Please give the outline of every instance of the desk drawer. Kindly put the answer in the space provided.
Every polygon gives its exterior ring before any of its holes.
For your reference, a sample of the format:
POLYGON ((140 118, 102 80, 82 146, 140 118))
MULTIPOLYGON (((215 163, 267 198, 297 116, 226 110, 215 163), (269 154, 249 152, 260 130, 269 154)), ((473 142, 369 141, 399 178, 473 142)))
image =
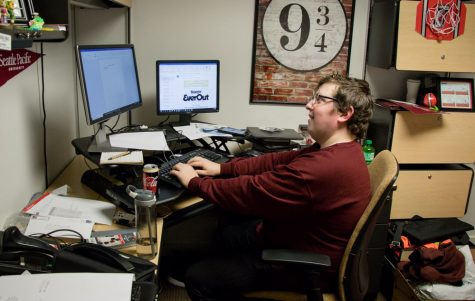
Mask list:
POLYGON ((401 169, 396 183, 397 189, 393 195, 390 219, 408 219, 416 215, 426 218, 461 217, 465 216, 473 178, 473 170, 463 165, 455 165, 436 167, 430 166, 426 169, 414 169, 422 166, 412 167, 401 165, 401 169))
POLYGON ((390 151, 396 156, 400 164, 408 163, 416 164, 475 163, 475 139, 473 139, 473 129, 475 126, 475 114, 471 113, 452 112, 443 114, 415 114, 408 111, 398 111, 395 116, 393 134, 390 151))

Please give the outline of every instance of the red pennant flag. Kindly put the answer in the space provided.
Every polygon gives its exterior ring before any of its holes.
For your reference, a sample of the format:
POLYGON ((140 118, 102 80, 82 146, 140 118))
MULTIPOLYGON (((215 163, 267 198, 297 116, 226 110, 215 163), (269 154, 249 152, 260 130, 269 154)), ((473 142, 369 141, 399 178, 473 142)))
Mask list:
POLYGON ((27 68, 40 58, 40 54, 30 51, 26 49, 16 49, 11 51, 6 51, 0 50, 0 87, 4 84, 9 80, 27 68))

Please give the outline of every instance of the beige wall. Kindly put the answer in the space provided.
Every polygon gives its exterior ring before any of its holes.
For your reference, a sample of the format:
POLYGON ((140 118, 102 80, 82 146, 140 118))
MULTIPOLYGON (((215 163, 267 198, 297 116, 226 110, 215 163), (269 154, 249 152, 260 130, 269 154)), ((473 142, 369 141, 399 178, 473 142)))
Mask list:
MULTIPOLYGON (((44 64, 47 141, 48 177, 49 183, 63 170, 75 154, 71 142, 74 137, 92 135, 92 127, 86 125, 82 101, 77 92, 75 59, 73 45, 80 44, 125 43, 126 35, 125 9, 95 10, 85 10, 71 7, 71 31, 67 40, 59 43, 44 43, 44 64)), ((0 207, 0 228, 26 204, 35 192, 43 192, 45 188, 43 153, 43 139, 42 120, 40 60, 0 87, 0 139, 1 143, 0 162, 3 171, 0 175, 0 207)), ((36 42, 30 50, 40 53, 40 44, 36 42)), ((122 117, 120 122, 125 124, 126 118, 122 117)))
MULTIPOLYGON (((0 165, 2 169, 0 176, 0 227, 8 216, 16 212, 27 203, 33 193, 37 191, 43 191, 45 187, 43 153, 42 107, 41 102, 40 60, 0 87, 0 138, 1 144, 0 165)), ((72 52, 69 40, 63 43, 53 44, 44 44, 45 103, 47 120, 46 122, 47 132, 48 178, 53 179, 64 167, 73 155, 73 150, 69 145, 75 131, 73 121, 75 117, 74 106, 70 96, 73 86, 72 52)), ((31 50, 38 53, 41 51, 38 43, 31 50)))
MULTIPOLYGON (((236 127, 244 127, 249 125, 286 127, 296 129, 300 123, 306 123, 307 113, 303 106, 249 104, 254 23, 254 0, 224 0, 220 1, 212 0, 193 1, 189 0, 141 0, 134 2, 132 18, 132 40, 137 49, 142 93, 145 104, 143 108, 133 112, 134 120, 143 120, 150 124, 155 124, 161 119, 156 116, 155 101, 156 88, 155 79, 155 61, 159 59, 219 59, 221 63, 221 107, 219 113, 197 115, 196 119, 218 123, 236 127)), ((360 78, 364 76, 364 69, 366 36, 367 1, 358 1, 355 14, 355 29, 353 41, 350 74, 360 78)))

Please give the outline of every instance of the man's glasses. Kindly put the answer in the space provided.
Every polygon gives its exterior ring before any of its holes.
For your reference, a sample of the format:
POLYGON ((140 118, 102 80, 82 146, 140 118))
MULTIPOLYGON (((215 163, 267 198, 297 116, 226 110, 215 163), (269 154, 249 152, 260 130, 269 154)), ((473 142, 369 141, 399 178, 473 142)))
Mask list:
POLYGON ((315 93, 312 97, 308 102, 309 103, 313 106, 317 104, 318 105, 335 101, 337 101, 339 100, 333 97, 321 95, 319 93, 315 93))

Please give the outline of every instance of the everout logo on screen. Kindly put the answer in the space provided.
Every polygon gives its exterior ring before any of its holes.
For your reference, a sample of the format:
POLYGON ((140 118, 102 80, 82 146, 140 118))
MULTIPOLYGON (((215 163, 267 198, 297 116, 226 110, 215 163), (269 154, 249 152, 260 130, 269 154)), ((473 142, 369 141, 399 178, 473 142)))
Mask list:
POLYGON ((190 93, 192 95, 185 94, 183 97, 183 101, 202 101, 209 100, 209 94, 205 95, 203 95, 201 90, 191 90, 190 93))

